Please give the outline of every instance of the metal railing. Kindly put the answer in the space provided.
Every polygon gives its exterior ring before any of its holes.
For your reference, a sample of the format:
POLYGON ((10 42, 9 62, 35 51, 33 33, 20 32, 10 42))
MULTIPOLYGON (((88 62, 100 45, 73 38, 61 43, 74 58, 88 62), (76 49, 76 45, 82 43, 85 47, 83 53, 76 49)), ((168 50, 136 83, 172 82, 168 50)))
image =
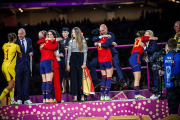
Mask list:
MULTIPOLYGON (((141 69, 147 69, 147 74, 148 86, 149 88, 150 82, 149 74, 148 63, 147 61, 146 64, 147 66, 142 66, 141 69)), ((135 44, 131 44, 127 45, 119 45, 115 46, 115 48, 126 47, 133 47, 134 45, 135 44)), ((130 70, 133 68, 129 67, 126 67, 122 68, 122 70, 130 70)), ((163 44, 161 45, 165 45, 168 43, 164 42, 162 43, 158 43, 156 44, 160 45, 163 44)), ((97 49, 97 47, 88 47, 88 49, 97 49)), ((100 71, 100 69, 95 70, 98 71, 100 71)), ((113 69, 116 70, 116 68, 113 69)), ((131 52, 130 50, 129 52, 131 52)))

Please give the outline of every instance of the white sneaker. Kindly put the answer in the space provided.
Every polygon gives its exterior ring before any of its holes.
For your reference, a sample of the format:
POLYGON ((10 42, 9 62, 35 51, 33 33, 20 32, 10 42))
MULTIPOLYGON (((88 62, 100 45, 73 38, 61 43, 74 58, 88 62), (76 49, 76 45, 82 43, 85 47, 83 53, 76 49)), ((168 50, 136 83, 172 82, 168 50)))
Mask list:
POLYGON ((61 100, 61 103, 65 102, 63 101, 65 100, 61 100))
POLYGON ((105 101, 111 101, 111 98, 109 96, 105 96, 105 101))
POLYGON ((10 103, 10 105, 17 105, 18 104, 15 100, 11 100, 10 103))
POLYGON ((160 94, 154 94, 149 98, 152 99, 158 99, 160 96, 160 94))
POLYGON ((139 94, 134 96, 135 100, 142 100, 147 98, 139 94))
POLYGON ((22 100, 17 100, 17 104, 20 105, 22 104, 22 100))
POLYGON ((103 96, 101 96, 100 101, 104 101, 105 99, 105 97, 103 96))
POLYGON ((26 100, 25 99, 24 104, 32 104, 32 101, 30 100, 26 100))

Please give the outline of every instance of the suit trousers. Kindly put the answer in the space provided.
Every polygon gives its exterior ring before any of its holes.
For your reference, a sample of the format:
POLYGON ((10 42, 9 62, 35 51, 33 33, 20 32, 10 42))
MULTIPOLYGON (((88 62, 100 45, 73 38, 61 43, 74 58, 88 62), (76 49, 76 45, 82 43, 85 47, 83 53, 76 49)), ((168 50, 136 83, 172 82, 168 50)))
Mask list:
POLYGON ((22 100, 24 96, 24 100, 29 100, 29 96, 30 82, 30 71, 28 67, 26 68, 16 69, 16 81, 15 79, 16 84, 16 86, 15 84, 17 90, 18 100, 22 100))

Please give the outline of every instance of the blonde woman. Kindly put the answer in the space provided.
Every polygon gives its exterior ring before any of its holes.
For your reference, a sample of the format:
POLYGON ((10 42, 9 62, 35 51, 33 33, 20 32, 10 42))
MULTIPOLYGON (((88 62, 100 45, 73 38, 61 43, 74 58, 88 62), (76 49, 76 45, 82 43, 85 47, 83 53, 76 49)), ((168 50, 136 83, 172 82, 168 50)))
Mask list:
POLYGON ((82 34, 80 29, 77 27, 76 27, 72 29, 71 39, 69 43, 68 55, 66 68, 69 72, 70 70, 71 84, 71 90, 70 94, 73 95, 74 95, 74 100, 71 102, 77 102, 77 95, 80 96, 81 96, 81 101, 84 101, 84 97, 82 87, 82 68, 83 70, 86 66, 87 54, 87 45, 85 40, 82 34))

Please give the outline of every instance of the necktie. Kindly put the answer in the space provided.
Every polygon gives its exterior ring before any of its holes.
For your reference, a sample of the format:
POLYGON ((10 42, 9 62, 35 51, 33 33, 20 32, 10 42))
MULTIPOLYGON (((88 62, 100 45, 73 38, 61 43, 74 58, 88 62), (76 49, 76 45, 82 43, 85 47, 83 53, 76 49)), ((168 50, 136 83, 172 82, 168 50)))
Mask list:
POLYGON ((22 39, 22 46, 25 53, 25 47, 22 39))

